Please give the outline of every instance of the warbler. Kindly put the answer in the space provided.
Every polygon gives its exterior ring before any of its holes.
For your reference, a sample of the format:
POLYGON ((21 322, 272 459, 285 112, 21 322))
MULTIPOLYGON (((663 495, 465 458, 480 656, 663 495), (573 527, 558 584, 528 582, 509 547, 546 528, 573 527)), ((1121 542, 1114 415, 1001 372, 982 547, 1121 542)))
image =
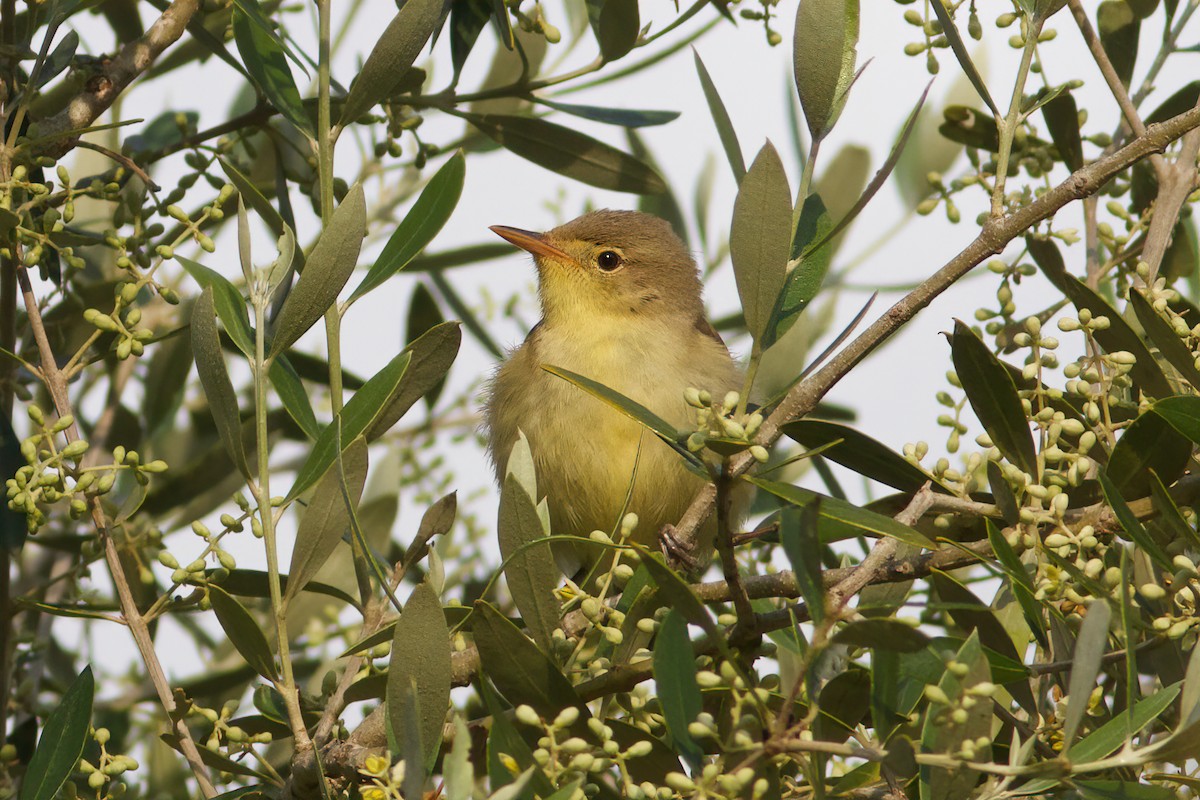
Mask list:
MULTIPOLYGON (((698 268, 686 247, 666 221, 637 211, 595 210, 543 234, 499 225, 490 230, 532 254, 537 271, 542 317, 519 347, 509 353, 494 375, 486 392, 485 417, 489 452, 500 483, 519 430, 527 437, 534 461, 538 492, 547 498, 552 533, 588 536, 594 529, 610 533, 618 528, 623 507, 639 516, 633 540, 652 547, 663 528, 678 521, 705 480, 687 469, 680 455, 637 422, 564 379, 542 369, 543 365, 557 366, 599 382, 636 401, 680 430, 695 429, 697 409, 684 399, 689 386, 720 398, 741 387, 742 370, 706 317, 698 268)), ((709 519, 693 543, 693 566, 710 560, 716 523, 709 519)), ((577 547, 575 566, 555 552, 564 573, 597 560, 596 548, 577 547)))

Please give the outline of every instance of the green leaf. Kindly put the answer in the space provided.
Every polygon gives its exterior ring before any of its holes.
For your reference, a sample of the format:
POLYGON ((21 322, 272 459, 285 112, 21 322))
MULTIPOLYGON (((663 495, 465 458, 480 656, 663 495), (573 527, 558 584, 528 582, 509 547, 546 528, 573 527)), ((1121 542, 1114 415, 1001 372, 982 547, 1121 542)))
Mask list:
POLYGON ((399 81, 412 65, 442 19, 443 0, 407 0, 391 21, 372 49, 351 87, 343 105, 339 124, 343 127, 355 121, 377 104, 389 97, 399 81))
POLYGON ((599 188, 638 194, 657 194, 666 191, 666 183, 652 168, 631 155, 577 131, 539 118, 496 114, 465 114, 465 118, 487 136, 517 155, 565 177, 599 188))
POLYGON ((564 103, 541 97, 534 97, 536 102, 559 111, 588 120, 630 128, 637 128, 661 125, 671 122, 680 116, 680 112, 663 110, 623 109, 564 103))
POLYGON ((1035 262, 1050 281, 1079 309, 1087 309, 1093 317, 1106 316, 1110 324, 1107 329, 1094 331, 1093 336, 1108 353, 1123 350, 1130 352, 1137 360, 1129 373, 1144 393, 1156 398, 1167 397, 1176 393, 1145 345, 1121 315, 1099 295, 1085 284, 1067 273, 1061 254, 1052 240, 1029 235, 1026 239, 1026 245, 1035 262))
POLYGON ((951 141, 972 148, 984 150, 994 153, 999 151, 999 129, 994 117, 974 108, 962 105, 949 105, 943 111, 943 120, 938 129, 940 134, 951 141))
POLYGON ((822 450, 823 456, 863 476, 887 485, 903 492, 914 492, 930 481, 937 483, 931 476, 880 442, 853 428, 829 421, 805 418, 782 425, 782 433, 808 449, 827 448, 822 450))
POLYGON ((1101 44, 1122 84, 1128 89, 1135 64, 1137 58, 1140 33, 1140 20, 1125 0, 1104 0, 1097 9, 1097 30, 1101 44))
POLYGON ((448 321, 433 327, 407 346, 404 352, 411 353, 411 362, 397 390, 380 411, 370 422, 365 433, 368 442, 373 441, 387 432, 420 399, 424 397, 441 384, 457 356, 461 343, 461 329, 457 321, 448 321))
POLYGON ((193 307, 191 321, 191 335, 193 354, 202 386, 219 435, 234 464, 243 475, 248 477, 250 472, 243 446, 241 431, 241 422, 236 397, 221 350, 218 336, 212 290, 206 287, 193 307))
POLYGON ((281 354, 272 361, 267 374, 288 414, 309 439, 316 439, 320 430, 307 393, 295 368, 285 355, 281 354))
POLYGON ((793 505, 804 507, 820 499, 818 516, 844 529, 835 537, 822 535, 822 540, 827 542, 856 535, 865 535, 873 537, 886 536, 925 549, 935 549, 935 544, 920 532, 889 517, 853 505, 841 500, 788 484, 751 476, 746 480, 793 505))
POLYGON ((1131 509, 1104 469, 1101 469, 1097 474, 1105 499, 1121 527, 1132 541, 1136 544, 1165 572, 1174 572, 1171 559, 1151 536, 1131 509))
POLYGON ((300 590, 304 589, 333 553, 349 526, 349 511, 342 496, 342 481, 345 480, 347 493, 357 503, 364 487, 368 468, 368 456, 366 443, 361 436, 349 444, 341 455, 342 463, 340 470, 336 461, 329 469, 318 485, 298 525, 288 574, 290 579, 284 597, 285 606, 300 590))
POLYGON ((180 256, 176 260, 201 287, 211 289, 216 313, 230 338, 242 353, 248 358, 253 358, 255 350, 254 335, 247 311, 245 299, 232 283, 219 273, 193 260, 180 256))
POLYGON ((212 800, 250 800, 256 798, 267 798, 268 796, 265 791, 265 785, 260 784, 255 786, 243 787, 224 792, 212 798, 212 800))
POLYGON ((1144 497, 1149 491, 1148 471, 1152 470, 1169 483, 1173 483, 1184 472, 1194 446, 1161 415, 1152 410, 1139 415, 1121 434, 1111 452, 1105 471, 1121 495, 1133 498, 1144 497))
POLYGON ((748 330, 760 347, 787 276, 788 257, 791 243, 792 212, 791 193, 782 163, 773 145, 768 141, 761 150, 740 184, 734 206, 729 245, 738 291, 748 330))
POLYGON ((602 58, 606 62, 618 60, 630 52, 636 43, 641 27, 638 4, 638 0, 604 0, 596 26, 596 34, 602 58))
POLYGON ((1129 292, 1130 305, 1147 336, 1170 365, 1194 388, 1200 389, 1200 370, 1195 367, 1195 356, 1171 326, 1154 308, 1141 290, 1131 288, 1129 292))
POLYGON ((762 339, 763 350, 776 344, 792 327, 820 290, 829 269, 834 251, 830 234, 834 227, 830 216, 820 195, 813 193, 806 198, 796 219, 796 225, 791 237, 790 254, 783 287, 778 296, 762 339))
POLYGON ((919 630, 894 619, 878 618, 880 619, 864 619, 848 623, 837 632, 833 638, 835 643, 879 650, 889 650, 905 653, 914 653, 925 649, 930 643, 930 638, 919 630))
POLYGON ((991 96, 979 72, 973 62, 966 48, 965 44, 944 4, 944 0, 931 0, 931 5, 942 26, 943 32, 960 66, 981 98, 995 117, 1002 116, 991 96))
MULTIPOLYGON (((304 268, 283 305, 276 319, 269 357, 273 358, 293 344, 336 302, 338 295, 355 268, 366 229, 366 214, 365 199, 361 185, 356 183, 339 205, 306 261, 304 268)), ((411 0, 415 4, 426 0, 411 0)))
MULTIPOLYGON (((431 329, 446 321, 433 294, 424 282, 418 282, 410 298, 405 330, 405 341, 414 342, 431 329)), ((445 383, 444 376, 424 397, 427 408, 433 409, 445 383)))
MULTIPOLYGON (((968 717, 962 724, 949 725, 946 718, 947 710, 939 705, 927 704, 921 733, 920 748, 923 753, 951 753, 964 741, 990 737, 990 723, 993 712, 991 702, 977 702, 968 712, 968 717)), ((958 703, 970 687, 990 679, 988 664, 977 634, 973 633, 963 644, 954 657, 955 661, 967 666, 967 672, 961 676, 946 669, 937 685, 953 703, 958 703)), ((978 779, 978 772, 965 766, 950 768, 921 765, 919 771, 921 800, 935 799, 955 800, 969 796, 978 779)), ((989 761, 988 747, 978 749, 975 761, 989 761)))
MULTIPOLYGON (((504 563, 504 574, 514 603, 535 641, 547 652, 553 652, 552 633, 559 625, 560 607, 554 595, 560 574, 551 552, 549 542, 533 545, 529 543, 545 538, 536 502, 511 472, 503 482, 498 514, 497 528, 500 550, 504 563)), ((522 436, 513 447, 529 449, 526 440, 522 436)))
POLYGON ((688 725, 696 720, 702 709, 702 696, 696 677, 695 657, 683 615, 675 609, 670 609, 662 621, 655 639, 652 658, 653 675, 659 690, 658 698, 671 745, 696 769, 701 762, 703 752, 688 731, 688 725))
POLYGON ((278 676, 273 654, 266 638, 258 624, 241 603, 219 586, 210 584, 208 588, 210 601, 219 623, 233 645, 249 666, 264 678, 274 681, 278 676))
POLYGON ((1045 648, 1049 646, 1046 624, 1041 603, 1036 598, 1036 591, 1032 579, 1024 565, 1000 530, 991 519, 985 520, 989 542, 1008 580, 1013 594, 1021 608, 1026 621, 1037 640, 1045 648))
MULTIPOLYGON (((231 570, 220 569, 225 578, 220 580, 220 586, 231 595, 242 597, 268 598, 271 596, 268 571, 238 568, 231 570)), ((309 581, 304 591, 325 595, 354 606, 359 602, 342 589, 316 581, 309 581)), ((210 582, 218 580, 216 567, 205 571, 210 582)), ((280 575, 281 590, 286 591, 288 583, 288 575, 280 575)))
POLYGON ((465 178, 465 160, 461 151, 457 151, 429 181, 410 210, 396 228, 368 273, 346 302, 351 303, 369 292, 407 266, 433 239, 441 230, 459 202, 465 178))
POLYGON ((306 112, 294 79, 279 41, 254 22, 244 9, 248 5, 257 6, 257 0, 241 0, 233 9, 233 32, 238 51, 254 83, 275 109, 311 138, 313 134, 312 121, 306 112))
POLYGON ((341 441, 346 447, 363 433, 393 396, 399 391, 401 383, 412 357, 410 352, 404 351, 396 356, 351 397, 338 417, 322 430, 299 471, 288 497, 294 499, 316 483, 326 472, 339 455, 337 424, 341 425, 341 441))
POLYGON ((1072 763, 1086 763, 1104 758, 1116 751, 1151 722, 1158 720, 1180 693, 1181 683, 1176 683, 1159 689, 1136 704, 1128 715, 1117 715, 1078 741, 1069 751, 1072 763))
POLYGON ((1174 396, 1161 399, 1155 402, 1152 407, 1153 411, 1165 419, 1174 429, 1194 443, 1200 443, 1200 397, 1192 396, 1174 396))
POLYGON ((490 3, 485 0, 453 0, 449 17, 450 45, 454 80, 453 84, 457 82, 467 58, 474 47, 482 30, 486 25, 490 17, 490 3))
POLYGON ((461 714, 454 713, 454 737, 449 753, 443 762, 443 777, 446 800, 471 800, 475 782, 474 766, 471 760, 471 748, 470 733, 461 714))
POLYGON ((1041 111, 1049 133, 1064 163, 1073 171, 1080 169, 1084 162, 1078 110, 1076 103, 1070 91, 1063 91, 1042 106, 1041 111))
POLYGON ((411 713, 408 690, 414 686, 419 702, 416 715, 419 723, 420 752, 424 755, 425 770, 431 770, 441 747, 444 722, 450 703, 451 677, 450 638, 449 629, 437 594, 426 580, 417 586, 410 595, 395 626, 389 660, 386 701, 393 730, 405 730, 406 713, 411 713))
POLYGON ((952 357, 955 370, 973 410, 994 444, 1011 463, 1030 475, 1038 475, 1037 459, 1033 438, 1014 382, 1009 372, 970 328, 956 319, 954 334, 951 339, 952 357))
POLYGON ((240 171, 231 163, 223 159, 218 159, 220 166, 232 183, 237 189, 241 198, 253 208, 258 215, 276 236, 282 236, 287 226, 279 212, 269 200, 260 192, 251 179, 240 171))
POLYGON ((1089 602, 1072 656, 1072 666, 1068 689, 1069 698, 1063 724, 1063 757, 1069 757, 1072 745, 1088 706, 1088 700, 1096 685, 1096 681, 1107 645, 1111 610, 1104 600, 1089 602))
POLYGON ((814 142, 823 139, 833 127, 845 103, 848 90, 855 76, 859 27, 859 0, 801 0, 797 13, 794 31, 794 79, 809 130, 814 142))
POLYGON ((820 499, 802 508, 787 505, 779 514, 779 535, 782 546, 814 624, 820 626, 826 615, 825 598, 822 580, 822 548, 818 532, 818 518, 820 503, 820 499))
POLYGON ((707 608, 696 596, 686 581, 677 573, 660 560, 660 556, 640 546, 634 546, 641 557, 641 563, 657 587, 659 595, 669 607, 678 612, 690 623, 702 628, 709 636, 720 641, 720 634, 712 617, 707 608))
POLYGON ((74 772, 88 738, 94 695, 94 678, 89 664, 75 679, 45 721, 35 750, 30 758, 20 785, 19 800, 52 800, 67 780, 74 772))
POLYGON ((680 444, 681 435, 674 427, 645 407, 610 388, 590 379, 559 367, 543 364, 542 369, 575 385, 629 417, 655 434, 682 456, 691 469, 706 478, 708 477, 699 459, 680 444))
MULTIPOLYGON (((210 768, 235 775, 243 776, 266 781, 267 776, 238 761, 229 758, 205 747, 198 747, 201 761, 210 768)), ((183 752, 177 735, 165 733, 160 735, 159 739, 167 745, 178 752, 183 752)))
POLYGON ((718 135, 737 182, 741 182, 746 173, 744 158, 733 124, 712 80, 698 53, 693 50, 695 64, 708 107, 717 129, 718 135))
POLYGON ((471 619, 473 633, 484 670, 507 700, 514 705, 527 703, 545 718, 552 719, 563 709, 569 706, 578 707, 585 718, 590 714, 568 680, 550 658, 493 606, 483 601, 476 601, 471 619))

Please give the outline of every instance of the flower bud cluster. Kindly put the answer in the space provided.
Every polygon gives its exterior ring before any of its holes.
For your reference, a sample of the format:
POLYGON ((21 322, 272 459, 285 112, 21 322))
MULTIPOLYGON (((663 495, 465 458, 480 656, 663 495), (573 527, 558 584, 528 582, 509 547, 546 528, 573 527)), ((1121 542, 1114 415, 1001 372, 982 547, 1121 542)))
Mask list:
POLYGON ((718 404, 709 391, 689 387, 683 395, 687 404, 696 410, 695 419, 696 429, 687 437, 686 446, 693 453, 707 448, 724 458, 747 449, 759 463, 766 462, 769 455, 766 448, 753 442, 764 420, 761 412, 737 413, 742 399, 738 392, 729 390, 718 404))
POLYGON ((124 785, 116 783, 114 779, 120 778, 126 771, 136 771, 140 766, 135 759, 127 755, 110 753, 107 748, 111 735, 109 729, 101 727, 91 731, 92 737, 100 748, 100 756, 94 763, 86 758, 80 759, 78 771, 84 775, 89 788, 98 792, 97 796, 120 797, 125 793, 124 785), (104 788, 103 795, 98 794, 104 788))

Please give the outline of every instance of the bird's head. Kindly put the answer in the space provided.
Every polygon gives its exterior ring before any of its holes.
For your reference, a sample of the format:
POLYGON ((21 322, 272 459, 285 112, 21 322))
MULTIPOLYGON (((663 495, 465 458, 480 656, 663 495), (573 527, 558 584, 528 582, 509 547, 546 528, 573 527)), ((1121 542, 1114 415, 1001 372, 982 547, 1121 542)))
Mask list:
POLYGON ((701 285, 695 263, 684 245, 667 222, 652 215, 631 211, 595 210, 542 234, 499 225, 490 229, 509 242, 533 254, 538 271, 540 296, 545 320, 552 324, 559 320, 674 318, 693 320, 702 315, 701 285))

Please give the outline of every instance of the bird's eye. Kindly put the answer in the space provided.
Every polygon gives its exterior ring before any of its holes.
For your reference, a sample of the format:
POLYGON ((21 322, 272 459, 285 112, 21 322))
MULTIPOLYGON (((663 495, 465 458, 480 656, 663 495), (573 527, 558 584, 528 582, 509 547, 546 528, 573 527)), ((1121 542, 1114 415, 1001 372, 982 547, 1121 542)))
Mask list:
POLYGON ((620 255, 612 250, 607 250, 600 253, 597 259, 597 264, 601 270, 608 272, 614 271, 621 266, 622 262, 620 255))

